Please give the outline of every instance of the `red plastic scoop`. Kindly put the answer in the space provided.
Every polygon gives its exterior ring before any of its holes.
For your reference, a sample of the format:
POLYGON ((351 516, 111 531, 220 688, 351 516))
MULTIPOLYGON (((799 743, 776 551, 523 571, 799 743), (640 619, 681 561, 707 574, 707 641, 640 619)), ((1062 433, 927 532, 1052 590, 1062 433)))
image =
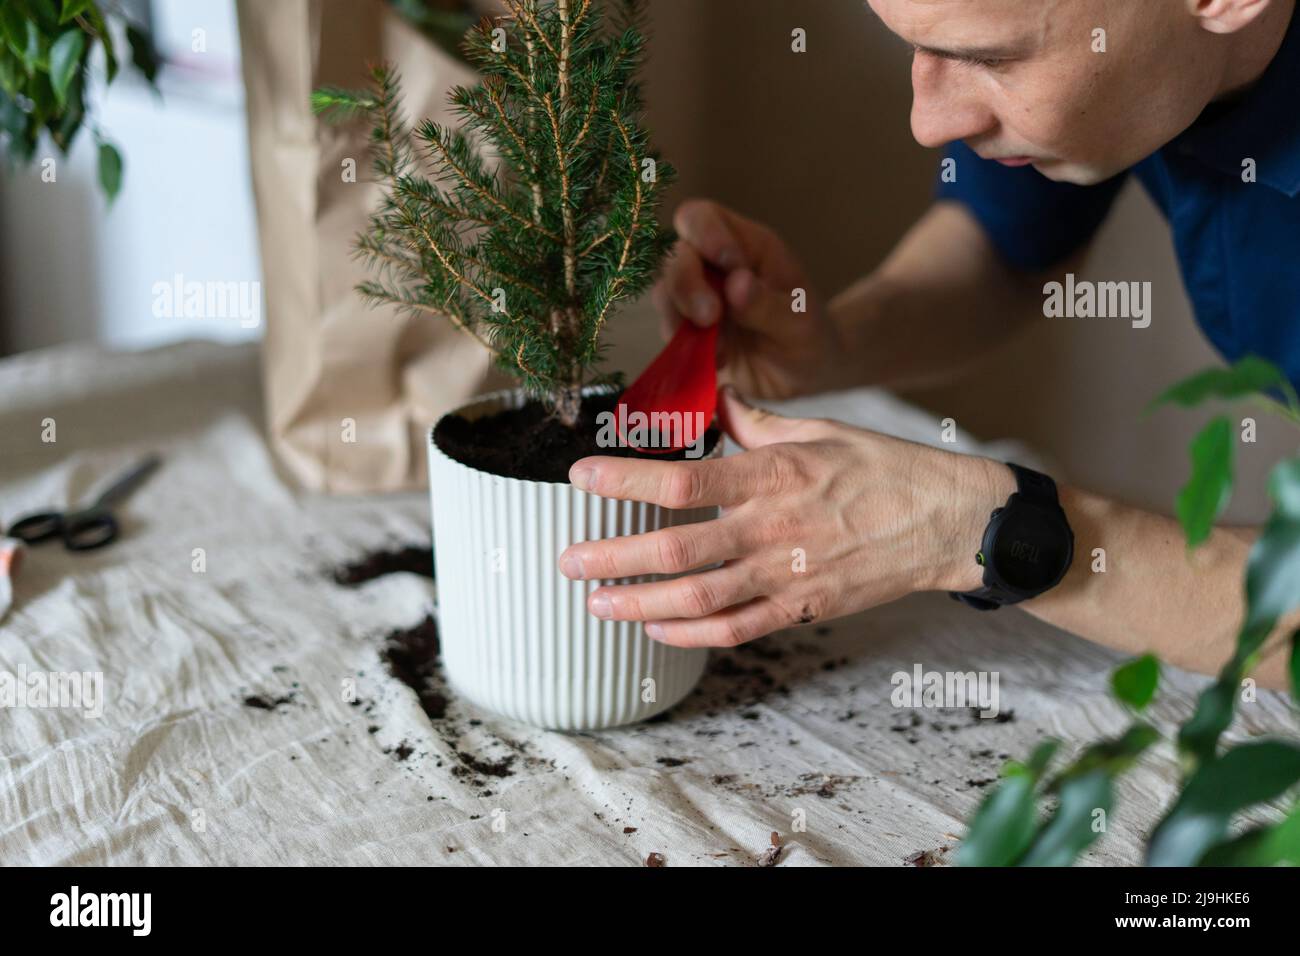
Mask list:
MULTIPOLYGON (((700 439, 712 421, 716 410, 717 390, 716 345, 722 319, 703 329, 684 318, 669 343, 619 399, 619 433, 624 442, 645 453, 668 454, 700 439)), ((724 275, 706 266, 706 278, 725 306, 724 275)))

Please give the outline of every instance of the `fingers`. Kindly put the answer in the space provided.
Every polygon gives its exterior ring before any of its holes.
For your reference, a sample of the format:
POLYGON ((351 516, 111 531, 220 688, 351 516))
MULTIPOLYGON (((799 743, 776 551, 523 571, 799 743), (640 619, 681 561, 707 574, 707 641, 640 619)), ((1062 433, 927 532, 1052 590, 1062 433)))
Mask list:
MULTIPOLYGON (((719 422, 725 433, 743 449, 748 450, 779 443, 796 441, 809 436, 808 420, 783 416, 770 411, 752 406, 743 400, 734 388, 725 386, 719 390, 718 414, 719 422)), ((735 456, 721 461, 735 460, 746 456, 735 456)))
POLYGON ((565 576, 575 580, 615 580, 649 574, 677 574, 735 558, 744 551, 743 529, 735 522, 716 520, 670 527, 638 535, 609 538, 575 544, 566 549, 559 557, 559 568, 565 576))
POLYGON ((663 317, 661 332, 670 337, 683 317, 705 328, 720 319, 724 305, 706 277, 706 269, 713 268, 727 275, 727 308, 744 311, 757 299, 764 279, 771 278, 779 288, 799 272, 792 265, 781 241, 766 227, 709 200, 689 200, 679 207, 674 217, 674 226, 680 236, 662 279, 655 287, 652 299, 663 317))
POLYGON ((675 247, 673 257, 666 267, 664 280, 655 287, 653 300, 662 313, 674 316, 673 331, 683 317, 702 327, 710 326, 720 318, 723 304, 706 277, 705 262, 699 251, 683 240, 675 247))
POLYGON ((737 604, 746 602, 762 593, 761 581, 750 564, 735 563, 718 569, 693 574, 667 581, 624 585, 597 589, 588 598, 588 610, 598 618, 623 621, 686 618, 702 618, 737 604))
POLYGON ((646 624, 646 634, 659 642, 681 647, 732 647, 758 638, 796 623, 779 604, 769 598, 761 596, 702 618, 683 618, 655 621, 646 624))
POLYGON ((756 269, 763 261, 767 240, 765 227, 730 210, 718 203, 708 200, 694 199, 683 202, 674 213, 673 225, 679 236, 709 262, 725 272, 745 266, 756 269))
POLYGON ((740 504, 759 494, 768 493, 775 489, 761 460, 742 460, 745 456, 693 461, 661 461, 603 456, 591 456, 578 460, 570 469, 569 478, 574 487, 608 498, 651 503, 672 509, 687 509, 740 504))

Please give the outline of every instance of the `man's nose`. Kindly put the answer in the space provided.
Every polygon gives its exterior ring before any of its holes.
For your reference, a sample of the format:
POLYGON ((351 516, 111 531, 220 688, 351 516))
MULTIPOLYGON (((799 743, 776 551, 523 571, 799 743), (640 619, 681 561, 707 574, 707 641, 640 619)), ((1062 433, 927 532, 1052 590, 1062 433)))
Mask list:
POLYGON ((997 122, 995 114, 982 101, 981 95, 971 79, 962 75, 966 71, 955 63, 925 52, 917 52, 914 57, 912 72, 914 96, 911 118, 912 131, 916 141, 926 148, 936 148, 957 140, 970 140, 993 131, 997 122))

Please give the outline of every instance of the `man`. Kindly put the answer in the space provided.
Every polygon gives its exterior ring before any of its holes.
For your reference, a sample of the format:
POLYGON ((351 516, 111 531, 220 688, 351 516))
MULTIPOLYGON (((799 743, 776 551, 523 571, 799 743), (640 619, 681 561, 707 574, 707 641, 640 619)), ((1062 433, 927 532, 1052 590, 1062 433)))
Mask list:
MULTIPOLYGON (((1043 312, 1043 284, 1073 270, 1127 175, 1137 175, 1169 218, 1188 291, 1205 334, 1229 360, 1253 352, 1271 360, 1300 385, 1300 22, 1291 0, 868 0, 883 24, 914 46, 912 132, 923 146, 948 146, 957 180, 940 184, 938 200, 876 271, 828 303, 792 314, 789 290, 808 287, 800 264, 775 233, 711 202, 684 203, 674 221, 682 239, 655 296, 671 327, 684 316, 703 326, 719 320, 723 307, 703 276, 706 263, 727 272, 722 379, 746 394, 771 400, 864 384, 897 385, 946 374, 1043 312), (1258 181, 1241 175, 1251 159, 1258 181)), ((598 588, 588 607, 597 616, 646 621, 651 636, 676 645, 734 645, 800 622, 843 616, 921 590, 947 590, 984 609, 1020 602, 1029 614, 1126 653, 1151 651, 1180 666, 1211 673, 1229 657, 1243 615, 1243 570, 1256 530, 1219 528, 1189 560, 1177 522, 989 460, 962 456, 823 420, 792 420, 754 409, 731 392, 720 401, 720 422, 745 452, 723 460, 676 463, 593 457, 574 463, 571 481, 601 495, 679 507, 721 505, 720 519, 634 537, 576 544, 559 557, 563 573, 588 580, 695 570, 672 581, 598 588), (1017 513, 1021 532, 1000 539, 989 514, 1017 513), (1015 567, 1048 566, 1039 580, 1015 582, 1015 567), (1092 574, 1092 549, 1105 548, 1111 570, 1092 574), (808 557, 806 574, 791 569, 795 548, 808 557)), ((1271 653, 1255 674, 1265 686, 1283 686, 1286 654, 1271 653)))

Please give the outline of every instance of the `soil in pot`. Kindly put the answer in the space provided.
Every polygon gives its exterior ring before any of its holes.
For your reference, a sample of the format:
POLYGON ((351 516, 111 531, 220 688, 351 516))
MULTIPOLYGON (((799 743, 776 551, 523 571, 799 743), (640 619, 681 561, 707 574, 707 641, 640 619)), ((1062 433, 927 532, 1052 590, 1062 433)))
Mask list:
MULTIPOLYGON (((471 420, 456 414, 447 415, 436 426, 434 437, 439 449, 452 459, 482 471, 510 478, 568 484, 568 469, 580 458, 597 455, 666 461, 686 459, 686 449, 664 454, 645 453, 630 447, 602 447, 596 443, 600 428, 598 417, 602 412, 615 413, 620 395, 616 392, 583 397, 578 428, 569 429, 550 416, 541 402, 532 399, 517 409, 505 410, 471 420)), ((721 438, 721 430, 713 424, 706 430, 703 454, 707 455, 721 438)))

